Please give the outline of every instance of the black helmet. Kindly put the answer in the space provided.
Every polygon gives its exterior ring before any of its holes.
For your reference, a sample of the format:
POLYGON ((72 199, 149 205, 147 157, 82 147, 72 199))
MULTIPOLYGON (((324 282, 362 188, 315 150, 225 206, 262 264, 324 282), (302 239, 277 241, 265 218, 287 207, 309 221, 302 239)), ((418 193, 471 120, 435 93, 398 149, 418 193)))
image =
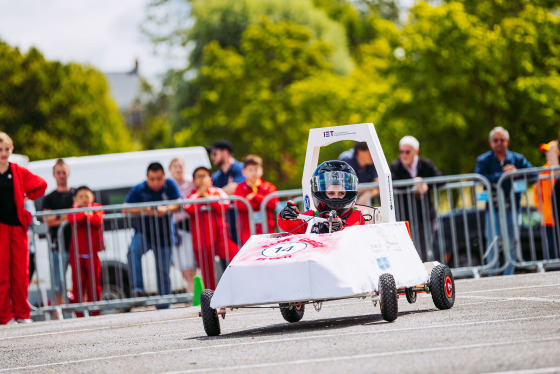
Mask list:
POLYGON ((311 185, 312 197, 317 209, 322 202, 328 209, 336 210, 339 215, 343 214, 350 210, 356 202, 358 194, 358 179, 354 170, 350 165, 343 161, 326 161, 317 167, 312 176, 311 181, 311 185))

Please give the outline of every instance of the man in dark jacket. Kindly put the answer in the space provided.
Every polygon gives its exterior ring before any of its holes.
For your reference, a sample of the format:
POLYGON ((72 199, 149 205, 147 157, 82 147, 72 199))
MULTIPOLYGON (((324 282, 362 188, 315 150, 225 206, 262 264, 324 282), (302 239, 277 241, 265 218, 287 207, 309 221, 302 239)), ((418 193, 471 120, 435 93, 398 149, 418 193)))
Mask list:
POLYGON ((419 143, 417 139, 412 136, 404 136, 399 143, 399 159, 395 160, 391 163, 390 168, 393 180, 402 180, 413 179, 418 181, 413 188, 409 187, 405 187, 401 189, 396 189, 397 194, 396 199, 396 211, 398 220, 405 220, 409 221, 414 242, 420 256, 423 261, 433 260, 432 244, 436 227, 436 211, 433 204, 431 191, 433 187, 425 183, 421 182, 422 178, 441 176, 442 174, 434 165, 430 160, 419 156, 419 143))

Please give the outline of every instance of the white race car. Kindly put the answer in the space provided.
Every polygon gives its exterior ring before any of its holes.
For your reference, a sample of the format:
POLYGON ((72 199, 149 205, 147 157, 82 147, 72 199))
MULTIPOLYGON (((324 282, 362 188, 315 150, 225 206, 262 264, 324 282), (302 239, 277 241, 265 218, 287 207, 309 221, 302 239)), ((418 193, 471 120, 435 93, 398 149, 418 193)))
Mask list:
POLYGON ((301 215, 296 218, 308 221, 306 233, 297 235, 277 234, 253 235, 234 258, 224 273, 215 291, 207 289, 201 293, 201 314, 205 331, 210 336, 220 335, 219 315, 225 318, 225 309, 230 308, 257 307, 278 307, 287 322, 298 322, 303 317, 306 304, 311 304, 319 311, 324 301, 351 298, 371 298, 375 306, 379 301, 382 317, 388 322, 394 321, 398 315, 398 296, 404 294, 410 303, 415 303, 417 292, 431 293, 435 306, 440 309, 449 309, 454 305, 455 291, 453 275, 448 267, 437 262, 422 263, 411 239, 407 222, 396 222, 393 203, 392 185, 389 169, 377 137, 373 124, 359 124, 310 130, 306 161, 302 183, 306 210, 314 208, 310 193, 311 174, 317 165, 320 147, 342 140, 367 141, 379 176, 381 201, 380 214, 365 213, 369 224, 347 227, 341 231, 324 234, 310 233, 314 222, 327 221, 323 218, 301 215))

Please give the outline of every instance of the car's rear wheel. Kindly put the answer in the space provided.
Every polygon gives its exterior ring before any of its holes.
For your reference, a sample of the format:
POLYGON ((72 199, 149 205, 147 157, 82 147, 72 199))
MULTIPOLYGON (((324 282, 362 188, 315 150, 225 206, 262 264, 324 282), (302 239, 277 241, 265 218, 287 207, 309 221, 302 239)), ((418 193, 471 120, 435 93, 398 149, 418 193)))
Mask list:
POLYGON ((385 273, 380 276, 379 281, 380 305, 381 312, 383 319, 389 322, 393 321, 397 318, 398 314, 398 296, 395 284, 394 278, 391 274, 385 273))
POLYGON ((406 298, 409 303, 411 304, 416 302, 417 298, 417 293, 416 291, 412 291, 410 288, 406 288, 405 291, 406 298))
POLYGON ((220 335, 220 329, 219 318, 216 312, 216 309, 210 308, 210 302, 213 295, 215 291, 208 289, 206 289, 201 292, 200 298, 201 304, 201 314, 202 316, 204 329, 208 336, 215 336, 220 335))
POLYGON ((301 320, 304 314, 305 308, 305 304, 292 305, 291 308, 289 304, 279 304, 281 313, 284 319, 288 322, 292 323, 297 322, 301 320))
POLYGON ((443 310, 445 309, 449 309, 454 305, 455 297, 455 290, 454 279, 451 270, 446 265, 440 264, 432 269, 430 281, 430 290, 432 295, 432 299, 436 307, 443 310))

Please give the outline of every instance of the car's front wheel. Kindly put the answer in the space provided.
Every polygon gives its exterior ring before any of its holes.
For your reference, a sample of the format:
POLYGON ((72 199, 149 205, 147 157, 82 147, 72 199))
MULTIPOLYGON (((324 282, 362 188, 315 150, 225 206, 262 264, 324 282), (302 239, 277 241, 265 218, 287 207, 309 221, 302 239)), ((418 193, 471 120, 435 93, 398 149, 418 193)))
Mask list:
POLYGON ((288 322, 292 323, 300 321, 303 317, 305 310, 305 305, 303 304, 294 305, 290 306, 289 304, 279 304, 281 313, 284 319, 288 322))

